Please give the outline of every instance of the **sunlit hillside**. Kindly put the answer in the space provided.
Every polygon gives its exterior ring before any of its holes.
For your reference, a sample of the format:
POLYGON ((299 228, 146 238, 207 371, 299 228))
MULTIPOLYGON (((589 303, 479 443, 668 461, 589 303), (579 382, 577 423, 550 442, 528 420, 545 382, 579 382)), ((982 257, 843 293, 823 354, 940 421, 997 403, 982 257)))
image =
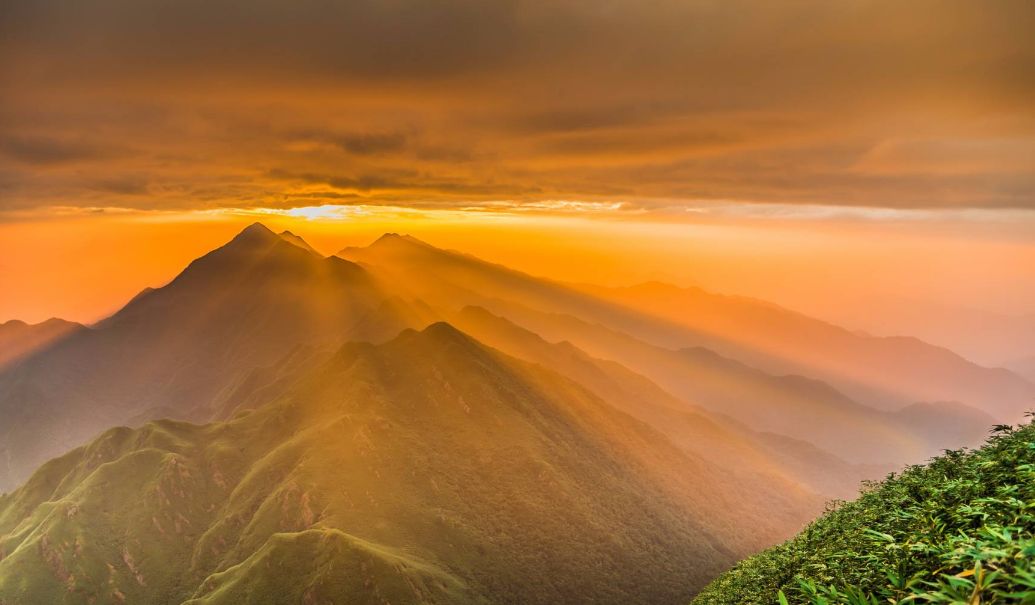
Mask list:
POLYGON ((111 429, 87 445, 44 465, 24 486, 0 500, 0 597, 11 602, 103 602, 210 603, 332 601, 350 587, 395 602, 672 602, 688 598, 721 568, 798 527, 819 505, 816 497, 764 467, 730 473, 716 462, 675 447, 658 434, 559 374, 498 354, 443 322, 418 332, 407 331, 382 346, 354 343, 308 363, 284 390, 253 409, 239 409, 231 420, 201 426, 162 420, 137 429, 111 429), (282 578, 269 587, 268 572, 282 578))
MULTIPOLYGON (((325 258, 300 237, 253 224, 225 245, 197 259, 166 286, 146 289, 113 316, 88 327, 76 326, 25 347, 0 373, 0 403, 8 420, 1 437, 7 493, 0 503, 0 598, 17 603, 143 602, 152 603, 322 602, 347 593, 394 602, 483 603, 647 603, 684 602, 737 559, 791 536, 833 498, 853 498, 861 482, 946 449, 979 443, 990 425, 1013 413, 986 403, 1006 389, 1035 389, 1018 376, 945 356, 943 371, 965 381, 974 405, 933 400, 893 408, 881 397, 853 399, 829 382, 755 368, 742 348, 720 354, 702 345, 702 332, 673 312, 597 290, 542 279, 401 235, 387 234, 369 246, 325 258)), ((827 325, 762 303, 707 295, 712 325, 709 343, 748 308, 772 314, 770 341, 783 319, 827 325)), ((786 352, 817 345, 786 328, 780 346, 786 352)), ((652 301, 671 293, 671 305, 684 305, 684 291, 652 286, 652 301)))

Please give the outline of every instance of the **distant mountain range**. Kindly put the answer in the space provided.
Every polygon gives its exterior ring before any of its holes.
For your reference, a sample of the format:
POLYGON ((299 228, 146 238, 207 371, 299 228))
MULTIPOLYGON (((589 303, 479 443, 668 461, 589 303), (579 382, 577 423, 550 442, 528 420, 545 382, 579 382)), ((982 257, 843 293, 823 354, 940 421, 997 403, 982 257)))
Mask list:
POLYGON ((52 343, 84 328, 81 324, 54 318, 43 322, 35 324, 28 324, 19 320, 11 320, 0 324, 0 369, 43 348, 52 343))
POLYGON ((1015 360, 1007 364, 1007 368, 1019 375, 1026 378, 1030 381, 1035 381, 1035 355, 1015 360))
POLYGON ((695 331, 699 339, 693 344, 706 347, 771 372, 802 374, 825 380, 853 398, 871 405, 892 409, 917 401, 957 401, 996 415, 1019 420, 1032 404, 1032 384, 1004 369, 981 367, 948 350, 910 337, 877 337, 855 332, 755 299, 717 295, 693 288, 679 288, 662 284, 646 284, 629 288, 586 288, 600 296, 665 318, 695 331))
POLYGON ((93 326, 2 324, 0 338, 7 361, 0 371, 0 496, 0 603, 321 603, 347 591, 380 603, 646 603, 687 601, 706 581, 744 555, 791 536, 831 498, 851 497, 860 482, 943 450, 979 443, 992 423, 1010 421, 1030 406, 1035 386, 1007 370, 985 368, 916 339, 868 337, 759 301, 657 284, 615 289, 558 284, 397 234, 324 258, 296 235, 255 224, 190 265, 167 286, 144 290, 117 313, 93 326))
POLYGON ((1020 418, 1030 405, 1035 386, 1004 369, 981 367, 945 349, 910 338, 883 338, 861 335, 762 301, 712 294, 699 289, 684 289, 662 284, 648 284, 631 288, 575 287, 543 280, 456 252, 437 249, 411 237, 388 234, 366 248, 343 249, 338 255, 379 271, 418 297, 439 306, 478 305, 496 311, 501 303, 516 304, 542 312, 568 314, 590 323, 597 323, 665 348, 703 347, 772 373, 804 375, 824 380, 847 395, 871 406, 893 409, 919 401, 957 401, 996 415, 1020 418))

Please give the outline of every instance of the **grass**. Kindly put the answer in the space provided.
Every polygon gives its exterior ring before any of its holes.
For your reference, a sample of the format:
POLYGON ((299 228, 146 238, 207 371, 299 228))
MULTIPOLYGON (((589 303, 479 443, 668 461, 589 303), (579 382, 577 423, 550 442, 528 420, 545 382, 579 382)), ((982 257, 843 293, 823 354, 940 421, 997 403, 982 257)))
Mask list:
POLYGON ((1035 604, 1035 425, 997 426, 985 444, 977 450, 950 450, 925 465, 909 467, 902 473, 866 486, 857 501, 837 504, 793 539, 747 559, 713 582, 694 601, 694 605, 770 604, 857 605, 933 603, 970 605, 1035 604))
POLYGON ((479 605, 487 602, 473 594, 462 581, 426 562, 333 529, 311 529, 300 532, 273 534, 263 546, 241 563, 207 578, 192 599, 185 601, 184 605, 232 605, 245 602, 254 605, 286 603, 326 603, 347 595, 350 603, 365 604, 420 602, 432 604, 479 605))
POLYGON ((688 459, 661 438, 562 377, 492 352, 448 327, 439 326, 380 345, 351 345, 304 368, 284 394, 224 421, 201 425, 160 420, 137 429, 113 428, 91 443, 44 465, 22 488, 0 498, 0 604, 37 605, 295 603, 439 603, 443 604, 684 603, 715 574, 751 547, 747 540, 770 520, 735 504, 752 502, 725 481, 712 482, 708 495, 700 494, 696 477, 720 477, 711 467, 688 459), (739 552, 725 547, 739 537, 746 543, 739 552))

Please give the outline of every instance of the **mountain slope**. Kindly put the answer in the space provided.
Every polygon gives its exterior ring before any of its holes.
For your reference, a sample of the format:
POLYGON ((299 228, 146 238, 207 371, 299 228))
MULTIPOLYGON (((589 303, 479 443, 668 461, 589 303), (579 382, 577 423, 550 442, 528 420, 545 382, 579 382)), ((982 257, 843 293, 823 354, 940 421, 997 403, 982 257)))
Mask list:
POLYGON ((1005 370, 980 367, 944 349, 909 338, 877 338, 862 336, 832 325, 758 301, 662 286, 626 289, 576 288, 538 278, 456 252, 438 249, 412 237, 388 233, 366 248, 345 248, 338 255, 374 268, 408 290, 411 296, 452 311, 469 304, 500 312, 490 302, 495 299, 545 312, 567 314, 612 328, 665 348, 703 347, 772 373, 803 375, 826 381, 859 402, 892 409, 920 401, 961 401, 1004 419, 1019 417, 1035 394, 1035 386, 1005 370))
POLYGON ((856 403, 825 384, 798 376, 773 376, 702 349, 675 351, 654 346, 622 333, 566 315, 544 313, 496 301, 493 308, 516 323, 550 340, 572 342, 593 356, 619 362, 640 373, 681 399, 715 413, 725 415, 756 431, 768 432, 805 441, 848 461, 869 464, 901 464, 907 461, 919 461, 931 452, 931 447, 888 415, 856 403), (816 431, 815 426, 823 426, 823 431, 816 431))
POLYGON ((0 414, 6 420, 0 428, 0 489, 12 487, 45 459, 79 445, 109 426, 160 417, 202 420, 209 418, 211 400, 245 371, 275 361, 299 344, 336 346, 348 339, 387 339, 409 324, 386 305, 387 296, 364 269, 339 258, 323 258, 255 224, 244 230, 228 244, 194 261, 167 286, 142 292, 116 314, 88 330, 82 330, 60 340, 0 374, 0 414))
POLYGON ((789 603, 947 603, 1026 604, 1035 602, 1035 577, 1032 573, 1032 558, 1035 553, 1035 519, 1031 503, 1035 501, 1035 428, 1031 424, 1002 432, 977 451, 950 451, 925 466, 913 467, 867 490, 856 500, 827 513, 792 540, 743 561, 714 582, 693 601, 700 605, 778 604, 780 592, 789 603))
POLYGON ((1015 360, 1007 364, 1007 368, 1031 381, 1035 381, 1035 356, 1030 356, 1022 359, 1015 360))
POLYGON ((685 601, 710 577, 735 559, 792 530, 815 501, 803 494, 774 492, 765 503, 752 500, 756 488, 728 481, 720 468, 682 453, 657 434, 561 376, 492 351, 444 323, 408 332, 383 345, 353 343, 309 366, 286 393, 228 421, 201 426, 164 420, 136 430, 114 428, 89 445, 46 464, 20 489, 0 499, 0 599, 21 603, 148 603, 321 602, 360 582, 369 602, 418 603, 649 603, 685 601))
POLYGON ((17 320, 11 320, 0 324, 0 369, 35 352, 60 339, 65 338, 78 331, 85 329, 84 325, 55 318, 36 324, 30 324, 17 320))
POLYGON ((567 341, 551 344, 536 334, 478 307, 467 307, 450 318, 451 323, 479 340, 508 354, 540 364, 576 381, 616 408, 648 424, 683 450, 725 468, 724 472, 742 482, 758 485, 790 481, 830 498, 839 498, 855 494, 860 481, 873 473, 874 468, 851 465, 802 441, 776 439, 751 431, 731 420, 675 398, 645 377, 615 362, 593 358, 567 341))
POLYGON ((744 297, 718 295, 698 288, 681 288, 658 282, 624 288, 583 287, 585 292, 671 320, 702 335, 698 344, 760 368, 779 373, 802 373, 830 382, 853 398, 890 408, 917 401, 960 401, 988 412, 1003 420, 1018 420, 1035 393, 1035 386, 1016 375, 1000 368, 986 368, 970 362, 951 351, 910 337, 876 337, 857 333, 766 302, 744 297))

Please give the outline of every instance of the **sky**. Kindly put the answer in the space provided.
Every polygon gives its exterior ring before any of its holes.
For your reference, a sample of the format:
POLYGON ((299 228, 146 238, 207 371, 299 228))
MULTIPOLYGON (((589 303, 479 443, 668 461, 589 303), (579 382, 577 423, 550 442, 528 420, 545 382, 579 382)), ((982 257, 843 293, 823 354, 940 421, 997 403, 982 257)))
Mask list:
POLYGON ((1025 1, 701 0, 500 1, 328 0, 9 0, 0 5, 0 288, 0 318, 40 319, 52 314, 90 321, 117 307, 134 289, 167 281, 179 267, 255 217, 307 231, 331 252, 387 229, 404 230, 559 278, 614 282, 658 278, 760 296, 870 328, 862 309, 919 303, 1022 315, 1034 312, 1035 180, 1035 3, 1025 1))

